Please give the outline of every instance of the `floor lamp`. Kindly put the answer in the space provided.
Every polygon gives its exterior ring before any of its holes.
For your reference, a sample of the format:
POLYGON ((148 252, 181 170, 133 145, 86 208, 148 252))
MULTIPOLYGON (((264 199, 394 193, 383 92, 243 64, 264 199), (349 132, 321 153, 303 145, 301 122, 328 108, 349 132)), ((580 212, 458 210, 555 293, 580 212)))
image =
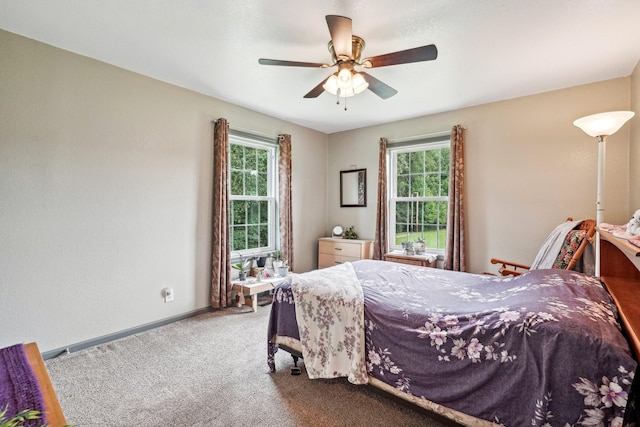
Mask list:
MULTIPOLYGON (((596 225, 600 225, 603 221, 604 211, 604 191, 605 169, 606 141, 607 137, 615 133, 629 120, 633 117, 635 113, 630 111, 614 111, 596 114, 580 118, 574 121, 573 124, 581 129, 590 136, 597 138, 598 144, 598 172, 597 176, 596 225)), ((600 277, 600 245, 599 234, 597 234, 596 241, 596 245, 595 276, 600 277)))

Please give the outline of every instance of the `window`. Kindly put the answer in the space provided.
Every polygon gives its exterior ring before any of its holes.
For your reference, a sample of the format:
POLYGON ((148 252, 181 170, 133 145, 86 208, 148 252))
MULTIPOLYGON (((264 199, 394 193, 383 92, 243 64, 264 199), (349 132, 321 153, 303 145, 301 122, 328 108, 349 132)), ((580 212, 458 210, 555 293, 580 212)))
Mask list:
POLYGON ((277 227, 277 197, 276 182, 277 172, 275 160, 276 152, 276 146, 274 142, 269 143, 256 138, 232 133, 229 138, 230 144, 230 198, 230 216, 229 220, 230 228, 231 251, 236 253, 231 256, 237 257, 239 252, 245 257, 273 251, 276 246, 275 242, 277 227))
POLYGON ((444 253, 446 238, 450 157, 450 141, 448 136, 442 138, 389 147, 389 216, 390 250, 402 249, 402 242, 416 242, 418 238, 423 238, 427 252, 444 253))

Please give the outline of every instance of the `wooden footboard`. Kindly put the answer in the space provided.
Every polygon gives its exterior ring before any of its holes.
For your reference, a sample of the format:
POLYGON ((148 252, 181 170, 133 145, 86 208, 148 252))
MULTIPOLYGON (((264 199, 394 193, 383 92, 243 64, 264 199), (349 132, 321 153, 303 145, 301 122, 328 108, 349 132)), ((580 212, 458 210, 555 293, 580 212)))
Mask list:
POLYGON ((24 345, 25 352, 30 365, 36 376, 42 392, 48 426, 51 427, 57 427, 66 425, 67 423, 54 390, 47 370, 38 347, 36 343, 29 343, 24 345))

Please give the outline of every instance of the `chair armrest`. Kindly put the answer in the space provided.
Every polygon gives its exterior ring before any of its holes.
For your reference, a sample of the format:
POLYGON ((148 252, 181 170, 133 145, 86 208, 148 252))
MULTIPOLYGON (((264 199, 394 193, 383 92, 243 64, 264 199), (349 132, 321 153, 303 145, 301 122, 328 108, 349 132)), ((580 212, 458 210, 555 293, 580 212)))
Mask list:
POLYGON ((525 270, 529 270, 530 266, 518 263, 503 260, 495 258, 490 259, 491 264, 502 264, 498 271, 502 276, 515 275, 520 275, 525 271, 518 271, 517 269, 525 270))

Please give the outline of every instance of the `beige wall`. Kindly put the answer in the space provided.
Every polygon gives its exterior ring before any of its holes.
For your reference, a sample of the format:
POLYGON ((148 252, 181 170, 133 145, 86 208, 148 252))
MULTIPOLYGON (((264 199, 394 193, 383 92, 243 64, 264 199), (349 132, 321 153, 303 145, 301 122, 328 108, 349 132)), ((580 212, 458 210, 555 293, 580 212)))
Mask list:
POLYGON ((630 109, 636 113, 630 122, 630 149, 629 154, 630 162, 629 185, 629 217, 638 209, 640 209, 640 61, 636 66, 631 78, 630 91, 630 109))
POLYGON ((292 134, 295 256, 297 270, 304 271, 316 267, 313 246, 326 227, 325 179, 327 151, 327 135, 292 124, 8 33, 0 31, 0 244, 0 347, 19 342, 37 341, 43 352, 196 310, 209 305, 212 150, 212 120, 224 116, 232 125, 275 135, 286 132, 292 134), (166 285, 175 289, 175 301, 165 305, 160 292, 166 285))
MULTIPOLYGON (((423 117, 330 135, 328 182, 329 231, 332 224, 353 225, 362 238, 374 238, 378 139, 382 136, 392 139, 449 130, 455 123, 465 126, 466 189, 465 200, 467 232, 467 269, 471 272, 495 271, 488 261, 493 256, 526 263, 532 262, 538 248, 550 230, 569 215, 578 218, 595 217, 595 192, 597 173, 597 142, 572 124, 576 118, 599 112, 629 108, 629 78, 613 80, 423 117), (368 169, 368 208, 340 208, 338 188, 339 170, 348 168, 352 164, 368 169)), ((605 222, 626 223, 628 214, 628 155, 629 125, 608 139, 605 222)))

